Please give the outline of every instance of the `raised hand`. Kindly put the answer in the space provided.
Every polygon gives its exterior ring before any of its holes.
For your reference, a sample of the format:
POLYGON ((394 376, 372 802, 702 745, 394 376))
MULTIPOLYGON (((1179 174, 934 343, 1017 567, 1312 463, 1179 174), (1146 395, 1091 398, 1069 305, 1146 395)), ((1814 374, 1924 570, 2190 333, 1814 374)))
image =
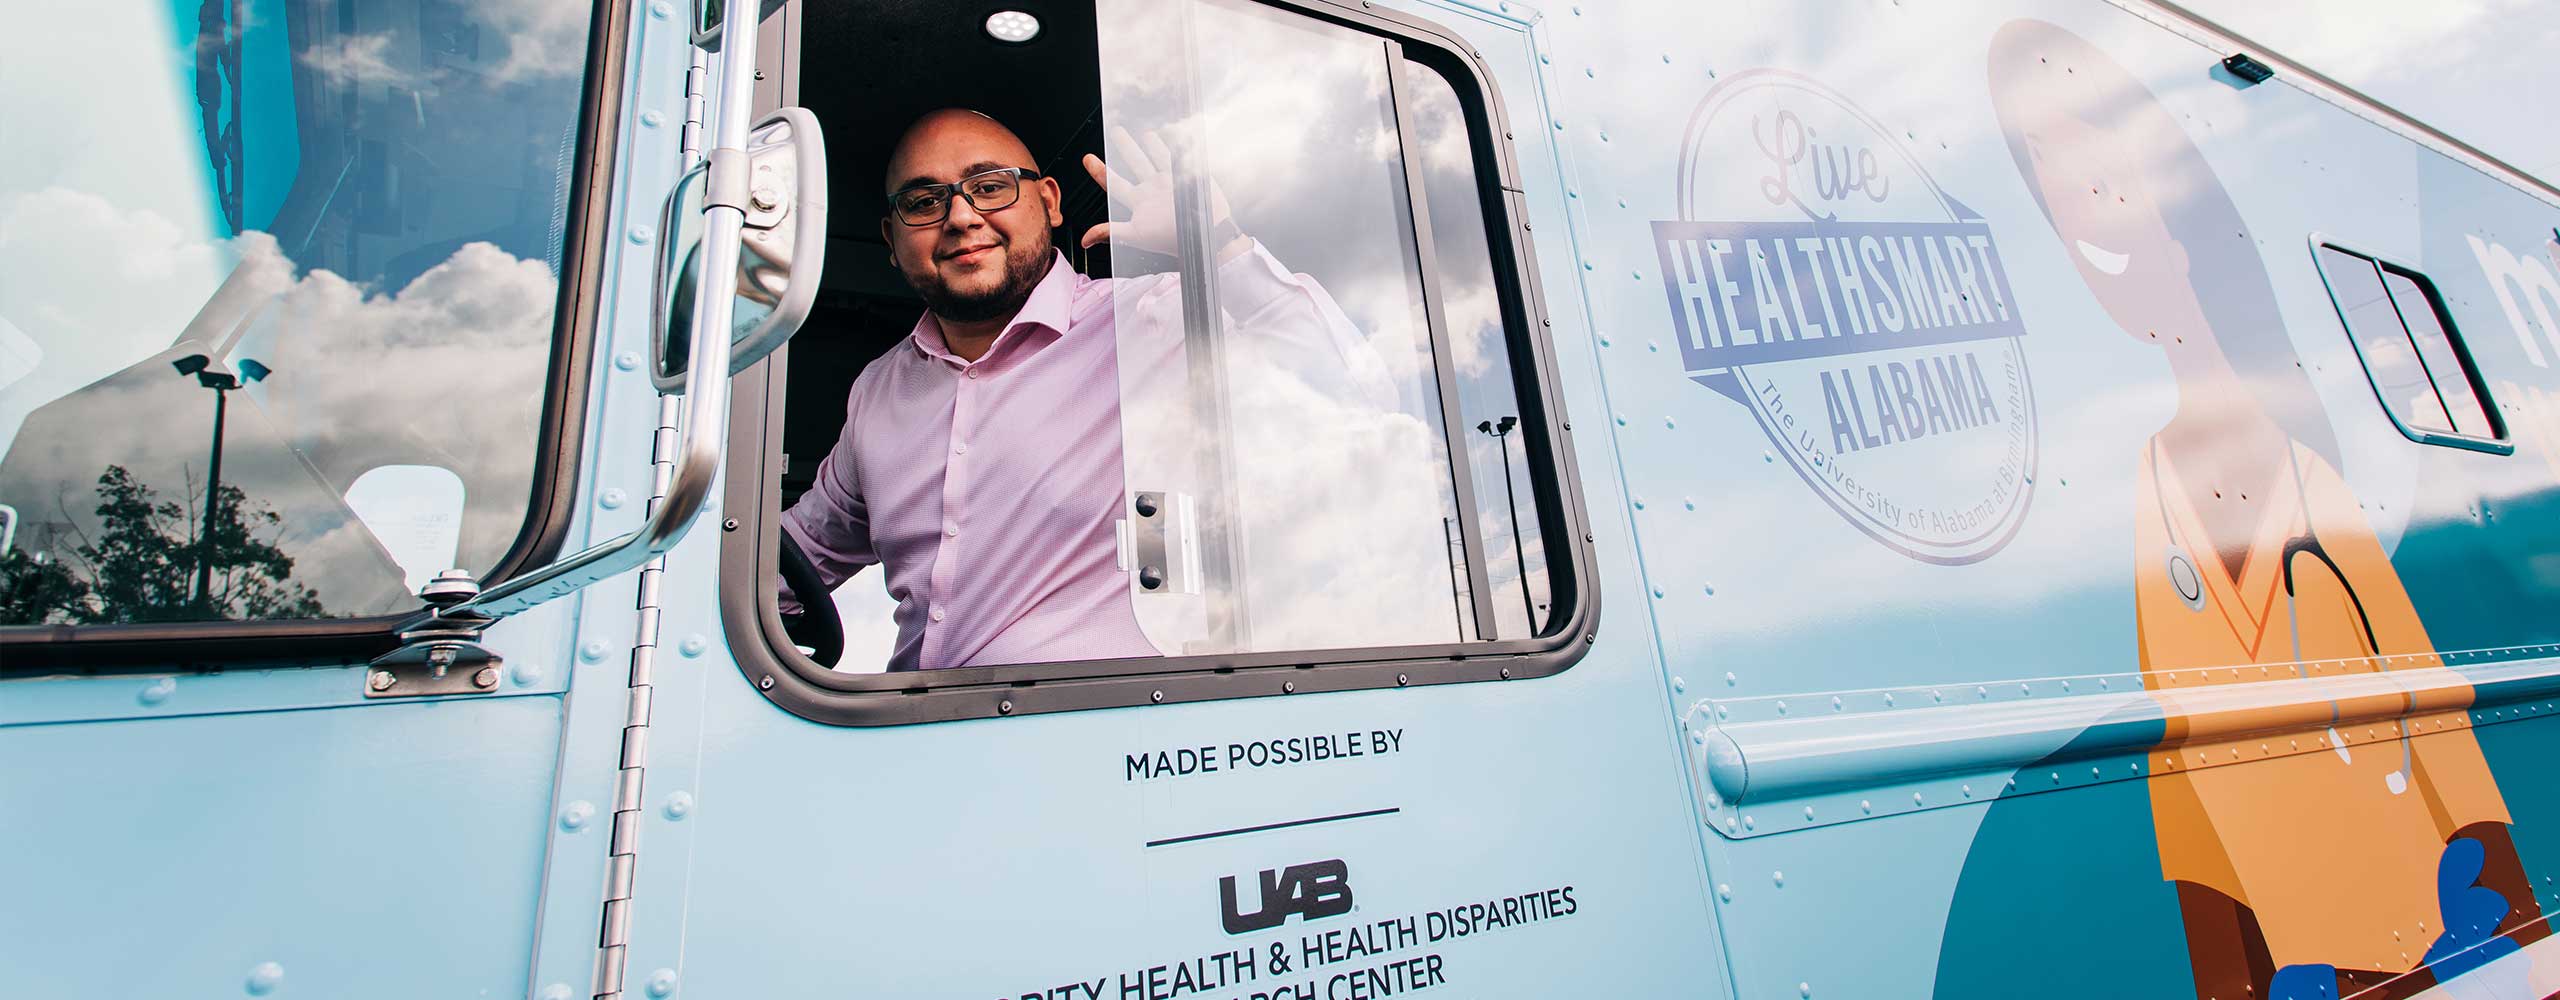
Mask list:
MULTIPOLYGON (((1140 153, 1134 161, 1124 159, 1125 172, 1107 165, 1102 159, 1088 153, 1082 160, 1087 171, 1113 202, 1128 209, 1127 219, 1093 226, 1082 235, 1080 245, 1087 248, 1108 239, 1151 252, 1170 255, 1177 251, 1178 239, 1175 221, 1176 187, 1170 150, 1155 132, 1134 136, 1119 126, 1112 127, 1117 146, 1140 153)), ((1227 246, 1213 247, 1221 259, 1231 255, 1228 251, 1244 241, 1233 229, 1231 209, 1226 197, 1213 181, 1209 188, 1212 233, 1225 234, 1227 246)))

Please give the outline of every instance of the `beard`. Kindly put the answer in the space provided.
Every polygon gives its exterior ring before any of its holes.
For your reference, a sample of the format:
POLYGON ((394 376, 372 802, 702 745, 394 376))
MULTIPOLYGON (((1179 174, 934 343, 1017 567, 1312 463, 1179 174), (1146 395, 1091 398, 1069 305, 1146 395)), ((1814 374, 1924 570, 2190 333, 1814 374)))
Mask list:
POLYGON ((1001 248, 1005 256, 1003 279, 994 287, 982 292, 962 293, 932 275, 905 274, 906 279, 936 317, 953 322, 974 323, 1006 317, 1019 310, 1052 266, 1053 250, 1050 234, 1043 228, 1035 239, 1019 246, 1010 240, 1001 248))

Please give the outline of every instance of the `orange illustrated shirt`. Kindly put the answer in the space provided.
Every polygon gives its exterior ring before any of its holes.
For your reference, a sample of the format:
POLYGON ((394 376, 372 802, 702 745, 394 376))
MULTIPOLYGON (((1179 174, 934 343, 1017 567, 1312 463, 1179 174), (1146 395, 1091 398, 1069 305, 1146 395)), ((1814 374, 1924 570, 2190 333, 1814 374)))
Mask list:
POLYGON ((2464 714, 2473 693, 2438 657, 2399 579, 2347 484, 2316 452, 2292 442, 2291 468, 2274 470, 2260 521, 2248 539, 2211 538, 2169 456, 2155 443, 2143 459, 2136 528, 2137 610, 2145 684, 2169 715, 2165 742, 2151 754, 2149 788, 2164 878, 2210 886, 2253 910, 2276 966, 2309 963, 2392 972, 2414 968, 2441 930, 2434 876, 2446 839, 2466 824, 2510 818, 2464 714), (2246 548, 2236 579, 2217 551, 2246 548))

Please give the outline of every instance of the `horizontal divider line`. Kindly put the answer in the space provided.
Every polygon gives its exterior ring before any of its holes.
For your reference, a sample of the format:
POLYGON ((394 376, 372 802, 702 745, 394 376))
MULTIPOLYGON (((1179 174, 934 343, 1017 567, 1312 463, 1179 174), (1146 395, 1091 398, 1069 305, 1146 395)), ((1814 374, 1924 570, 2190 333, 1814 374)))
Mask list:
POLYGON ((1150 848, 1295 827, 1399 813, 1401 807, 1388 807, 1357 812, 1295 820, 1149 841, 1143 846, 1150 848))

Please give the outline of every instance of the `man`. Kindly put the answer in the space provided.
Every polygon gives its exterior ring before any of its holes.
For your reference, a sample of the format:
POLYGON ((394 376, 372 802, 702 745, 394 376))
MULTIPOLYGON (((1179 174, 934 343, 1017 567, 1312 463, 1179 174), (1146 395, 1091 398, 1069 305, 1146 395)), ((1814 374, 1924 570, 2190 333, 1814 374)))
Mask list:
MULTIPOLYGON (((928 306, 909 337, 866 368, 851 389, 844 428, 809 490, 784 516, 784 527, 832 587, 868 564, 884 563, 899 630, 891 670, 1157 655, 1137 620, 1116 540, 1124 493, 1119 390, 1123 363, 1154 369, 1177 357, 1182 331, 1179 278, 1095 279, 1076 273, 1052 243, 1051 230, 1063 224, 1059 182, 1036 172, 1025 144, 999 123, 973 111, 947 109, 924 115, 901 137, 887 168, 889 207, 881 228, 895 266, 928 306), (1146 358, 1122 358, 1123 343, 1145 344, 1146 358), (1118 316, 1142 328, 1120 331, 1118 316)), ((1224 199, 1215 197, 1216 290, 1228 329, 1322 358, 1366 388, 1384 384, 1376 360, 1330 298, 1311 279, 1291 274, 1227 218, 1224 199)), ((1130 211, 1125 221, 1094 226, 1081 239, 1164 252, 1174 247, 1172 186, 1164 146, 1118 133, 1119 140, 1153 160, 1124 174, 1087 155, 1082 166, 1130 211)))

